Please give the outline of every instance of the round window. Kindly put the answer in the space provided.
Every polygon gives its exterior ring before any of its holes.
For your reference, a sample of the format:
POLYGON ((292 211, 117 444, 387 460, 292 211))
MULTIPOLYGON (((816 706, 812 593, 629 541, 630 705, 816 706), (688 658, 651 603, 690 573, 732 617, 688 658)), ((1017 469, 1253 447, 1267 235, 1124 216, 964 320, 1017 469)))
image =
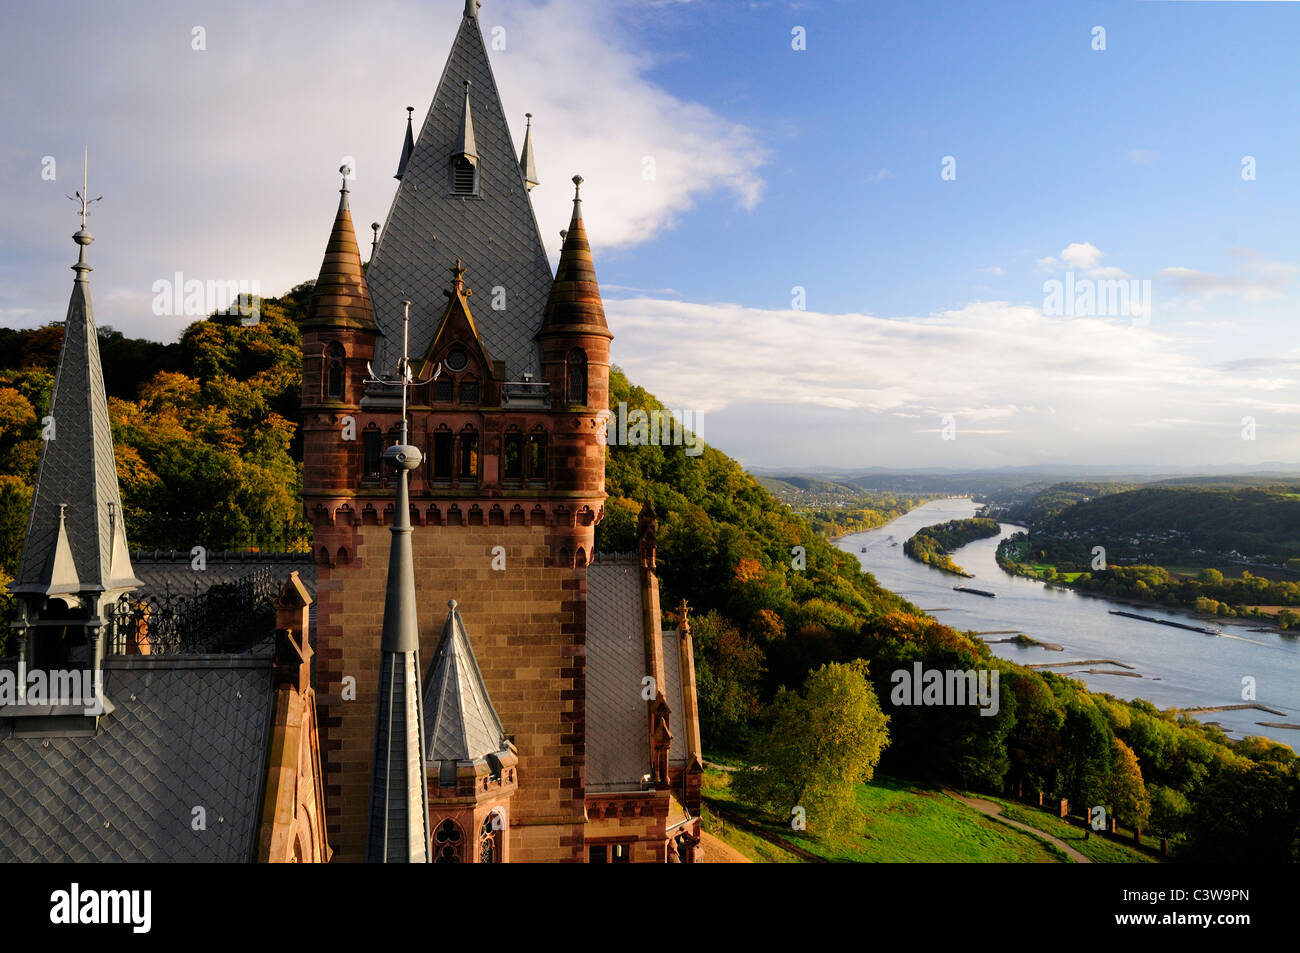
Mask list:
POLYGON ((460 348, 455 348, 449 352, 444 362, 447 368, 454 372, 459 372, 464 370, 468 364, 468 358, 466 352, 460 348))

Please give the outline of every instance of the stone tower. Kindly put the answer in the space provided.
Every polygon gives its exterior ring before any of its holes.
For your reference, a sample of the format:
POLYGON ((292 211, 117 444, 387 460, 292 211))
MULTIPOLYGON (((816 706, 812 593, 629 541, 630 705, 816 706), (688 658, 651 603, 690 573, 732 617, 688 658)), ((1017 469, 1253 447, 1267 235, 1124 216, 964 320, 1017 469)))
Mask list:
MULTIPOLYGON (((382 466, 385 449, 400 441, 401 389, 376 382, 393 378, 406 346, 412 359, 408 441, 423 461, 406 473, 418 619, 434 620, 451 597, 473 638, 478 669, 518 759, 518 788, 510 798, 508 844, 513 861, 579 860, 584 857, 586 586, 595 530, 605 501, 602 417, 608 406, 609 340, 578 197, 556 277, 552 276, 528 194, 537 184, 531 130, 524 154, 516 153, 494 83, 474 0, 469 0, 433 102, 411 147, 403 146, 397 192, 371 262, 363 273, 345 188, 303 331, 304 501, 318 563, 318 668, 330 840, 340 861, 363 859, 377 716, 377 684, 390 531, 395 515, 393 473, 382 466)), ((424 622, 419 628, 419 657, 434 658, 440 631, 424 622)))

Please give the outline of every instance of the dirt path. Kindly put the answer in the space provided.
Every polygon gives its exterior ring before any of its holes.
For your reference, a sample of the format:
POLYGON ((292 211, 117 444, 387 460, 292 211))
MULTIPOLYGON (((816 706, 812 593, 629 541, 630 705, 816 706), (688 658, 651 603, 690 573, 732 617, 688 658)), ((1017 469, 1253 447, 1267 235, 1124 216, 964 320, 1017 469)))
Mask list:
POLYGON ((1091 860, 1063 841, 1038 829, 1003 816, 1001 806, 993 802, 987 800, 962 796, 951 790, 945 789, 944 793, 958 801, 976 810, 1000 823, 1029 832, 1049 842, 1061 850, 1076 863, 1092 863, 1091 860))
POLYGON ((707 832, 701 832, 702 845, 703 849, 703 863, 752 863, 752 860, 717 837, 707 832))

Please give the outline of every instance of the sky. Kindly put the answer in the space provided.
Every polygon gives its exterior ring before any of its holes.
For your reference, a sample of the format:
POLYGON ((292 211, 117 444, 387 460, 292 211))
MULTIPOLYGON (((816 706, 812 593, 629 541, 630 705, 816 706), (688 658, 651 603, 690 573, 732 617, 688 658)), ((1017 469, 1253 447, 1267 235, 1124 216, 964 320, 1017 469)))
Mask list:
MULTIPOLYGON (((868 2, 864 0, 487 0, 479 14, 517 146, 530 111, 541 185, 531 193, 553 262, 569 212, 569 177, 583 174, 584 215, 613 334, 613 360, 669 406, 696 414, 703 438, 751 466, 794 469, 938 466, 1300 464, 1300 142, 1294 62, 1300 3, 868 2)), ((92 276, 97 321, 134 336, 174 341, 191 319, 152 314, 153 282, 174 277, 255 281, 271 295, 316 276, 335 208, 339 164, 354 165, 351 204, 363 247, 391 204, 407 105, 426 113, 463 10, 463 0, 92 4, 57 1, 6 8, 0 58, 0 326, 32 327, 64 317, 78 218, 65 196, 80 188, 82 147, 90 148, 92 276)))

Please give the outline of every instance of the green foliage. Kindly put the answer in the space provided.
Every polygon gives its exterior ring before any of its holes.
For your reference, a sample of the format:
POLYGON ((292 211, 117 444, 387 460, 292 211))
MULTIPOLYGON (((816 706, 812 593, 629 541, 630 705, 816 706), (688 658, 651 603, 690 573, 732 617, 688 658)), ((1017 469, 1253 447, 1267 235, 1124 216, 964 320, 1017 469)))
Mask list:
POLYGON ((766 810, 778 818, 789 819, 793 809, 803 807, 808 823, 828 828, 852 810, 856 800, 856 785, 871 779, 883 749, 888 744, 887 717, 882 713, 868 678, 867 662, 858 659, 847 664, 829 663, 807 676, 803 694, 783 689, 773 701, 768 714, 770 726, 751 746, 751 760, 756 768, 738 774, 732 784, 740 800, 766 810))
POLYGON ((951 521, 922 528, 904 543, 904 553, 911 558, 947 572, 965 576, 969 575, 951 559, 951 552, 970 542, 999 534, 1000 527, 996 520, 985 518, 971 518, 951 521))
POLYGON ((740 632, 736 626, 714 609, 705 615, 692 617, 690 624, 696 664, 697 695, 701 710, 710 713, 701 728, 702 742, 709 751, 736 750, 743 744, 745 729, 760 707, 758 690, 765 661, 761 647, 740 632))

